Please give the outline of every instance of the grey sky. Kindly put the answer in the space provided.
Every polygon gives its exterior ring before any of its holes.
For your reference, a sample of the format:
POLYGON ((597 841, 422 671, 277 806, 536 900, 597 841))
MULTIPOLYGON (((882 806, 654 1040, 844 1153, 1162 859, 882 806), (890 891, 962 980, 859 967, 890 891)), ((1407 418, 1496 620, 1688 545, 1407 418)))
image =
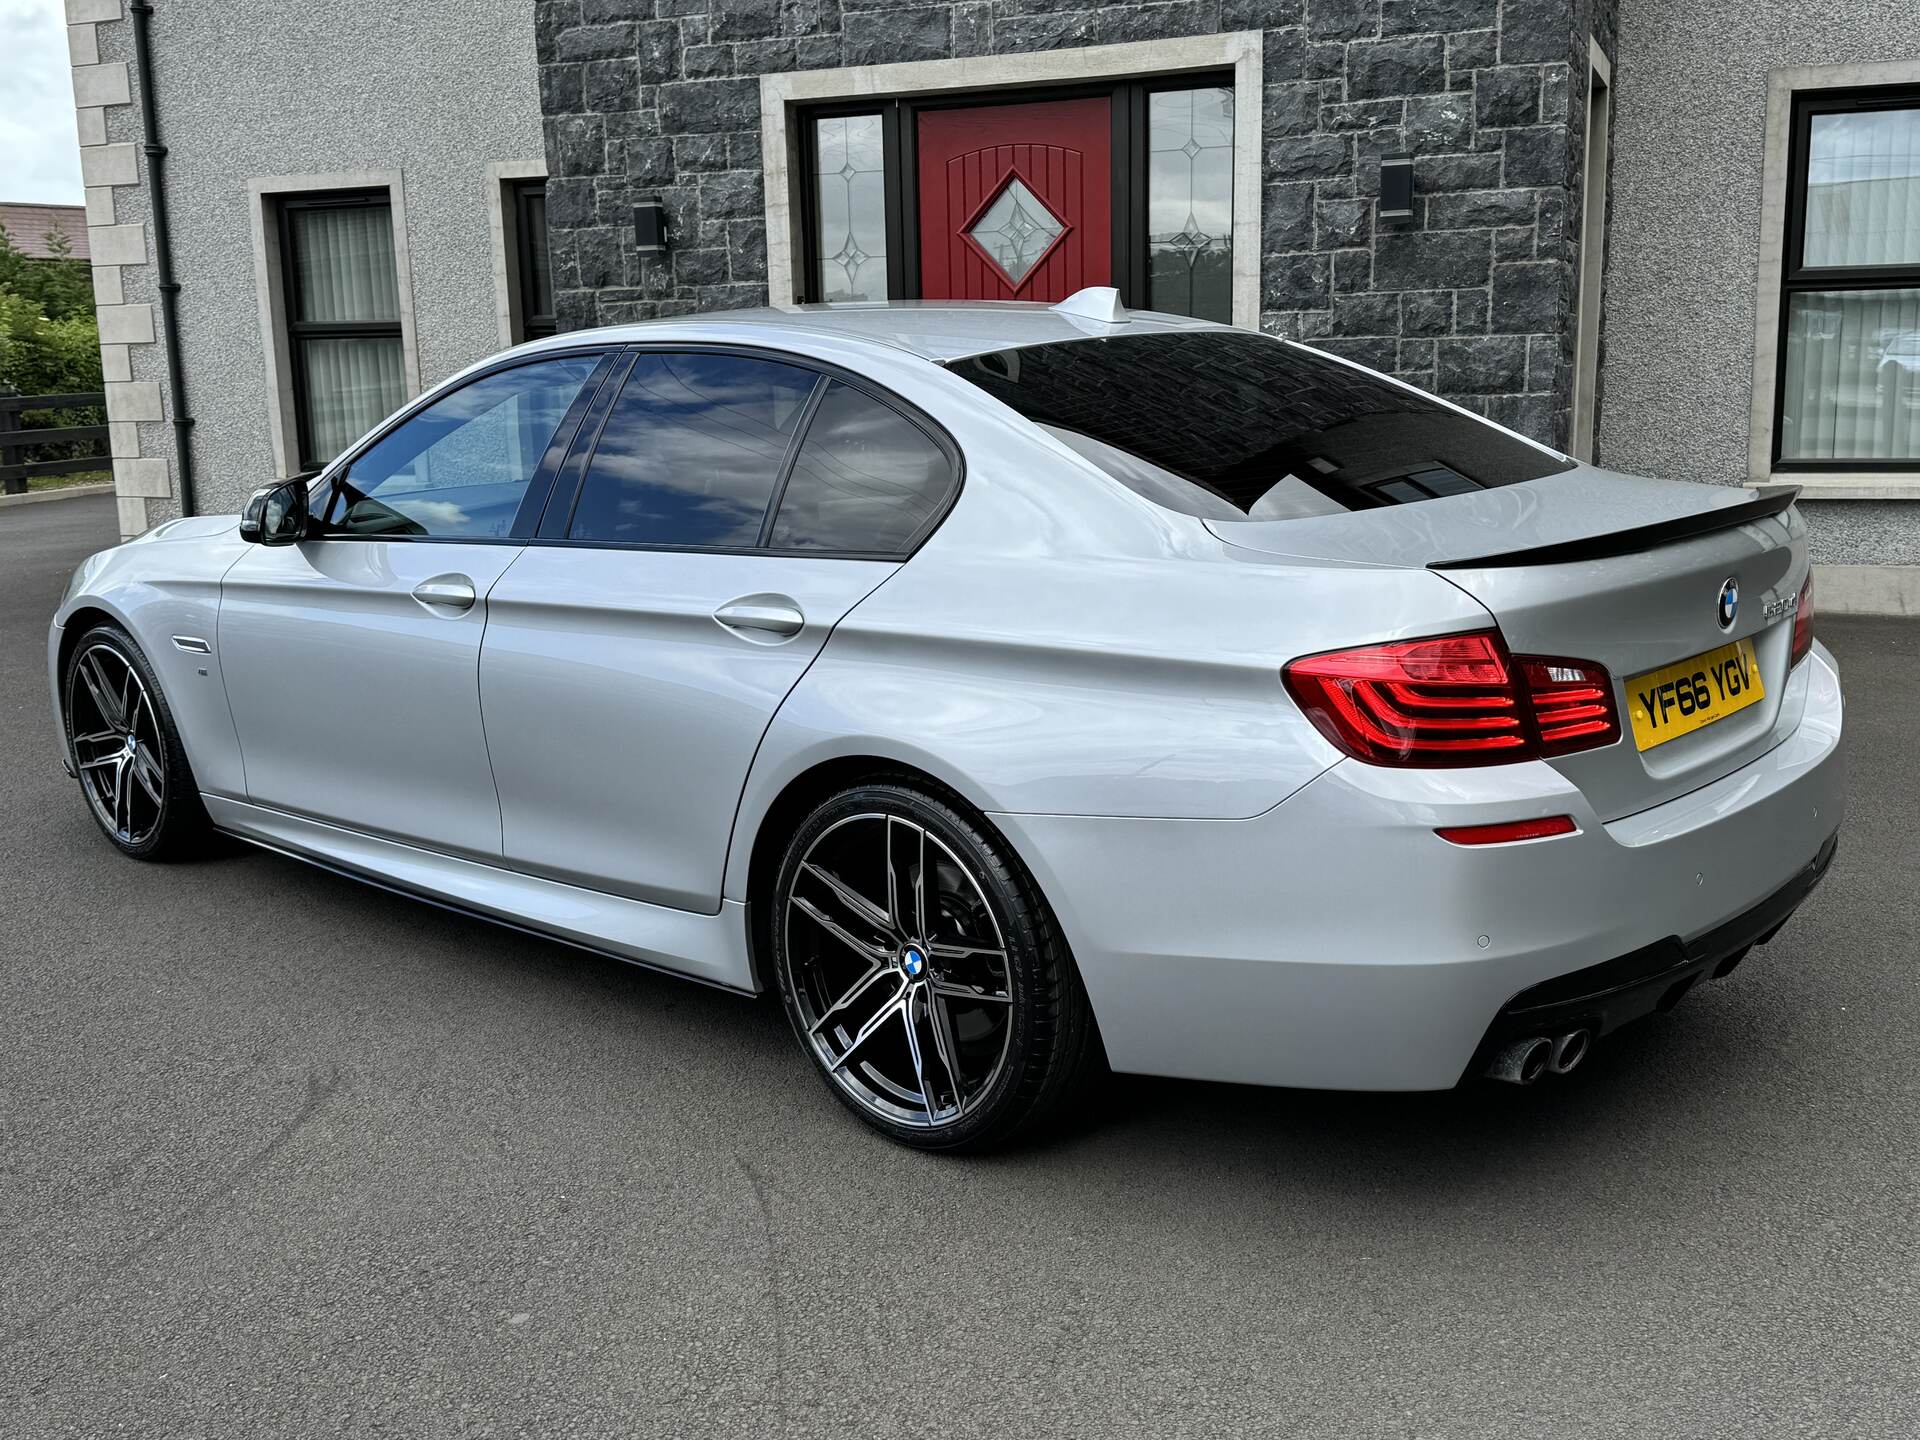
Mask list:
POLYGON ((63 0, 0 0, 0 202, 80 204, 83 200, 69 65, 63 0))

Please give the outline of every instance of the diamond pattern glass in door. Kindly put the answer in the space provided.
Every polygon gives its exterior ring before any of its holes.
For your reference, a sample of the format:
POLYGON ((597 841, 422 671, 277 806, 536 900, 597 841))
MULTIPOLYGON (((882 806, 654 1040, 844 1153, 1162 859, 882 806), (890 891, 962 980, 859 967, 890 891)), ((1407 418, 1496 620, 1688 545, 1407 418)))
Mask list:
POLYGON ((921 113, 917 130, 921 291, 924 298, 1057 301, 1086 286, 1112 284, 1111 103, 1106 97, 1090 99, 958 108, 921 113))

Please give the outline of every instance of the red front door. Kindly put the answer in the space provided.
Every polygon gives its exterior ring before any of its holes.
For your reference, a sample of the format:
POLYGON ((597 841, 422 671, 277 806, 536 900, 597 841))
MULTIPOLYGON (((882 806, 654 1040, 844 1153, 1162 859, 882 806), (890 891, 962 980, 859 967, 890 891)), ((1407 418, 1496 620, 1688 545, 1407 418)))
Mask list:
POLYGON ((1111 109, 1107 98, 972 107, 922 112, 917 122, 921 293, 924 298, 1059 301, 1084 286, 1112 284, 1111 109))

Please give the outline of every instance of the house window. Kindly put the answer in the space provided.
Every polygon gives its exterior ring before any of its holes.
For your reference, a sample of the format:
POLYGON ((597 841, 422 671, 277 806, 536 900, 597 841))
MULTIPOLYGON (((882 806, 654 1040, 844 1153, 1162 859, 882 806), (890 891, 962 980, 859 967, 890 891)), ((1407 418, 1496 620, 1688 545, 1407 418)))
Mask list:
POLYGON ((1920 470, 1920 90, 1815 93, 1795 98, 1791 144, 1774 461, 1776 470, 1920 470))
POLYGON ((335 193, 280 202, 283 269, 289 290, 287 310, 301 466, 311 469, 324 465, 398 408, 407 398, 391 207, 385 192, 335 193))
POLYGON ((537 180, 510 185, 512 221, 515 227, 519 316, 519 330, 515 341, 533 340, 557 333, 552 289, 547 226, 545 182, 537 180))
POLYGON ((1232 319, 1235 130, 1232 76, 1205 72, 1178 80, 1128 81, 1072 88, 860 102, 802 112, 802 300, 821 302, 929 299, 1057 301, 1085 286, 1113 285, 1130 305, 1228 322, 1232 319))

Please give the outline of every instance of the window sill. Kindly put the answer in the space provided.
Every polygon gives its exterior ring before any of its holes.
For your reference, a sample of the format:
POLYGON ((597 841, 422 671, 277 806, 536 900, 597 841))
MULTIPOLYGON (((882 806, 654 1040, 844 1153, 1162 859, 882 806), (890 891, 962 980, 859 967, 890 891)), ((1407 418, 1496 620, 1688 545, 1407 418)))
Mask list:
POLYGON ((1857 472, 1786 472, 1773 474, 1748 483, 1760 488, 1787 486, 1798 486, 1806 500, 1920 500, 1920 473, 1857 472))

